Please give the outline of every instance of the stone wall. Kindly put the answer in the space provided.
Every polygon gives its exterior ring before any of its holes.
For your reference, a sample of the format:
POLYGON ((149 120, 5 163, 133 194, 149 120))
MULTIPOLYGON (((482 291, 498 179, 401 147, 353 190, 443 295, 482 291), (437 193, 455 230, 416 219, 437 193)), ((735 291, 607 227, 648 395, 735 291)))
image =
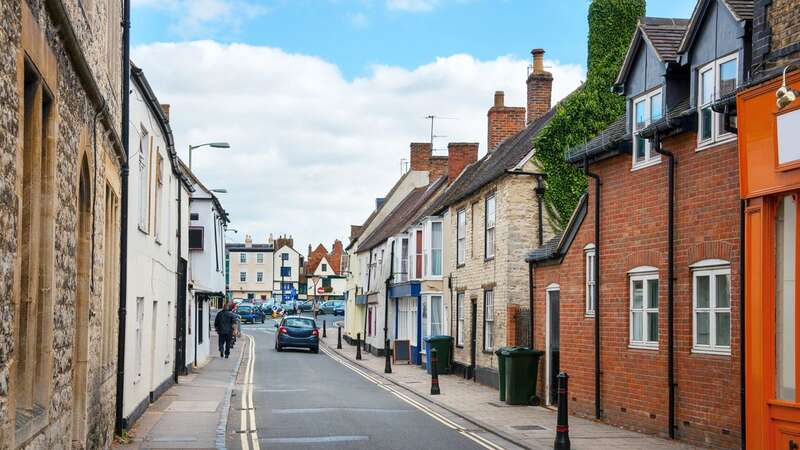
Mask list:
MULTIPOLYGON (((110 446, 114 416, 116 354, 103 356, 103 340, 117 338, 102 330, 116 330, 118 326, 104 327, 104 321, 110 316, 116 323, 116 314, 103 314, 116 309, 116 282, 105 283, 105 245, 118 245, 118 224, 109 237, 105 232, 105 209, 107 188, 120 198, 120 168, 116 151, 106 136, 108 131, 101 123, 97 124, 96 153, 92 131, 99 105, 91 101, 85 83, 65 46, 64 34, 68 24, 60 23, 41 0, 0 2, 0 172, 0 181, 0 259, 0 448, 102 448, 110 446), (27 59, 41 73, 54 98, 52 145, 55 161, 45 161, 53 164, 52 197, 43 199, 45 208, 52 212, 52 236, 44 237, 52 243, 52 256, 41 260, 46 275, 52 274, 52 303, 44 320, 43 337, 38 343, 48 361, 45 386, 37 385, 35 390, 47 392, 42 424, 22 440, 16 440, 14 397, 19 388, 14 376, 16 364, 28 356, 18 349, 15 329, 20 298, 20 213, 22 206, 22 108, 24 63, 27 59), (81 158, 87 159, 91 184, 94 229, 90 240, 94 249, 89 271, 91 278, 85 314, 88 319, 87 343, 85 436, 74 435, 72 423, 74 350, 77 288, 77 206, 79 171, 81 158)), ((64 0, 63 4, 95 80, 107 102, 113 123, 119 124, 119 51, 112 50, 111 67, 106 64, 107 7, 119 2, 64 0), (83 11, 83 4, 94 6, 92 11, 83 11)), ((119 44, 122 40, 116 35, 113 41, 119 44)), ((114 223, 119 224, 119 208, 114 223)), ((120 23, 118 16, 110 23, 120 23)))

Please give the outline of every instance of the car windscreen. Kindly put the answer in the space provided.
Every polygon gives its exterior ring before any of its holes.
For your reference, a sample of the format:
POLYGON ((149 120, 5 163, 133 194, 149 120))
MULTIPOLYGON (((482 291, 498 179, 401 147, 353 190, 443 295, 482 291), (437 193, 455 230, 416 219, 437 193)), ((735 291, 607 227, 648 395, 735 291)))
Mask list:
POLYGON ((297 318, 286 318, 283 326, 295 328, 310 329, 314 329, 314 324, 313 320, 309 319, 297 318))
POLYGON ((252 307, 248 306, 241 306, 237 308, 237 311, 241 313, 247 314, 251 312, 252 307))

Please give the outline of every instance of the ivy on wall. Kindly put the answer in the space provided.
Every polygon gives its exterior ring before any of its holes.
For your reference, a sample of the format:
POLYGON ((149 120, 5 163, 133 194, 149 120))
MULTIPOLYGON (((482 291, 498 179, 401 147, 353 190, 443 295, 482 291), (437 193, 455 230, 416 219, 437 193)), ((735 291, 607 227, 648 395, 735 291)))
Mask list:
POLYGON ((586 189, 586 179, 581 170, 565 160, 565 152, 570 148, 588 141, 602 131, 625 111, 624 97, 612 93, 611 89, 622 63, 639 18, 645 15, 645 0, 593 0, 589 7, 588 18, 589 23, 587 77, 583 85, 560 103, 552 119, 533 142, 537 160, 547 177, 547 189, 545 193, 545 206, 550 217, 553 227, 560 230, 565 227, 580 197, 586 189))

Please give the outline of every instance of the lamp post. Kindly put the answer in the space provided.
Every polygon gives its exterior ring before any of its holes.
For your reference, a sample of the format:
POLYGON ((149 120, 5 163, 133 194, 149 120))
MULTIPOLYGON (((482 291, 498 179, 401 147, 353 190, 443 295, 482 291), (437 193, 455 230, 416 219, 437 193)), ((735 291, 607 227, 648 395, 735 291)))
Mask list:
POLYGON ((230 148, 230 144, 226 142, 212 142, 208 143, 192 146, 194 145, 189 145, 189 155, 188 162, 190 171, 192 167, 192 151, 201 147, 208 146, 208 147, 226 149, 230 148))

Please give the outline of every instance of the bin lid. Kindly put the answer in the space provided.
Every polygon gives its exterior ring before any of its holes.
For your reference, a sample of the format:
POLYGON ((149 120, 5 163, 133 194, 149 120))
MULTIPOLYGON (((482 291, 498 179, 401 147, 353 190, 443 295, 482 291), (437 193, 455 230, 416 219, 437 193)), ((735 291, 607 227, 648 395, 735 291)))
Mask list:
POLYGON ((507 349, 507 355, 511 357, 528 356, 534 356, 532 355, 540 356, 544 354, 544 352, 540 350, 533 349, 525 347, 511 347, 507 349))
POLYGON ((510 346, 512 347, 500 347, 497 351, 496 349, 495 353, 497 356, 504 355, 502 356, 507 356, 511 350, 517 349, 522 347, 514 346, 510 346))
POLYGON ((450 336, 444 335, 435 335, 437 336, 432 336, 425 338, 426 342, 448 342, 454 339, 450 336))

